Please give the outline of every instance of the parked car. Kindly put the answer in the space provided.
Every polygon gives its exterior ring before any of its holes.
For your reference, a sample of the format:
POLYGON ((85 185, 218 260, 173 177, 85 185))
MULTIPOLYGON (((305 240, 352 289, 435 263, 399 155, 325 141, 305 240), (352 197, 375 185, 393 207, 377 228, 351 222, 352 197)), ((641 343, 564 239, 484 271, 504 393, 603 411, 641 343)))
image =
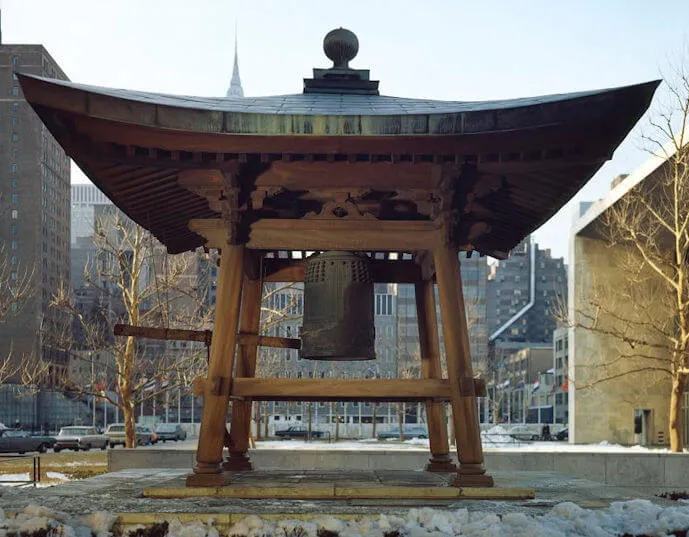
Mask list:
MULTIPOLYGON (((403 435, 404 439, 420 438, 424 439, 428 438, 428 432, 426 428, 422 427, 403 427, 403 435)), ((382 440, 399 439, 400 437, 399 428, 394 428, 389 430, 380 432, 376 435, 378 440, 382 440)))
POLYGON ((41 436, 32 436, 26 431, 14 429, 2 429, 0 432, 0 453, 17 453, 21 454, 28 452, 36 451, 44 454, 48 449, 53 447, 56 441, 55 437, 41 436))
MULTIPOLYGON (((275 431, 275 436, 281 439, 290 439, 295 438, 306 439, 308 435, 308 428, 301 426, 291 426, 286 429, 282 430, 275 431)), ((312 438, 322 438, 325 432, 312 429, 310 436, 312 438)))
POLYGON ((540 439, 540 435, 532 426, 526 425, 517 425, 509 430, 508 435, 517 440, 524 441, 535 441, 540 439))
POLYGON ((181 440, 186 440, 187 434, 180 424, 171 424, 161 424, 157 426, 156 431, 159 441, 165 442, 168 440, 174 441, 181 440))
POLYGON ((143 427, 144 433, 151 434, 151 444, 157 444, 159 438, 156 432, 150 427, 145 426, 143 427))
POLYGON ((568 427, 566 427, 558 431, 555 435, 555 439, 561 441, 568 440, 568 427))
MULTIPOLYGON (((117 445, 125 445, 125 424, 110 424, 105 433, 110 447, 113 447, 117 445)), ((135 432, 135 442, 137 446, 149 445, 152 444, 153 433, 149 428, 137 425, 135 432)))
POLYGON ((71 426, 61 428, 57 437, 53 450, 57 453, 64 449, 71 449, 75 451, 83 450, 87 451, 92 448, 96 448, 105 450, 108 444, 108 438, 98 432, 95 428, 83 426, 71 426))

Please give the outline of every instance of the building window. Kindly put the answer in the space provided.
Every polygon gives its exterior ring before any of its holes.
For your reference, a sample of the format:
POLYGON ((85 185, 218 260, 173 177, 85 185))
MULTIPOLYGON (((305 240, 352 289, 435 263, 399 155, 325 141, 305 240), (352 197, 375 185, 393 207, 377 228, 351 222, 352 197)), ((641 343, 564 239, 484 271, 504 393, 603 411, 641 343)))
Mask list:
POLYGON ((19 140, 19 134, 15 132, 13 132, 11 136, 12 142, 18 142, 19 140))
POLYGON ((17 235, 18 231, 18 228, 16 224, 13 224, 11 227, 11 234, 13 235, 17 235))
POLYGON ((13 179, 12 178, 11 183, 12 188, 17 188, 18 186, 18 181, 17 179, 13 179))
POLYGON ((13 255, 11 258, 11 264, 13 265, 17 265, 18 263, 18 259, 16 255, 13 255))
POLYGON ((18 195, 16 194, 12 194, 11 197, 12 203, 16 204, 17 202, 18 204, 18 195))
POLYGON ((19 121, 18 117, 14 116, 12 118, 12 126, 18 126, 19 121))
POLYGON ((391 316, 393 313, 393 298, 391 294, 376 294, 375 299, 375 314, 378 315, 391 316))
POLYGON ((18 96, 19 94, 19 90, 18 86, 13 86, 11 92, 13 96, 18 96))
POLYGON ((13 250, 17 250, 18 248, 18 242, 16 241, 11 241, 11 249, 13 250))
POLYGON ((16 220, 17 218, 18 220, 18 210, 16 209, 12 209, 11 214, 11 218, 16 220))
POLYGON ((16 281, 18 278, 17 272, 16 271, 12 271, 14 272, 11 272, 11 280, 12 280, 16 281))
POLYGON ((19 103, 15 102, 14 101, 11 105, 11 108, 12 112, 17 112, 19 109, 19 103))
POLYGON ((14 56, 12 59, 12 65, 16 67, 17 66, 19 65, 19 56, 14 56))

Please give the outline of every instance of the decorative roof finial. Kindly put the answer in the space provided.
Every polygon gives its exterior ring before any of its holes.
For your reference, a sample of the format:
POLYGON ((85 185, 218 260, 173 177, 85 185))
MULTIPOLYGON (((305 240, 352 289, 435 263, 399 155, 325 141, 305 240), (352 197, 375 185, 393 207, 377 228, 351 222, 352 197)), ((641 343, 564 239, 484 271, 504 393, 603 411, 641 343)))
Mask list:
POLYGON ((304 80, 304 93, 320 93, 378 95, 378 81, 370 81, 368 69, 353 69, 349 67, 349 62, 358 54, 359 44, 357 36, 349 30, 340 27, 327 33, 323 42, 323 49, 327 57, 335 64, 330 69, 313 68, 313 78, 304 80))
POLYGON ((348 63, 357 55, 359 47, 358 39, 354 33, 349 30, 341 28, 330 31, 325 37, 323 43, 323 48, 326 55, 334 64, 333 68, 340 69, 349 69, 348 63))

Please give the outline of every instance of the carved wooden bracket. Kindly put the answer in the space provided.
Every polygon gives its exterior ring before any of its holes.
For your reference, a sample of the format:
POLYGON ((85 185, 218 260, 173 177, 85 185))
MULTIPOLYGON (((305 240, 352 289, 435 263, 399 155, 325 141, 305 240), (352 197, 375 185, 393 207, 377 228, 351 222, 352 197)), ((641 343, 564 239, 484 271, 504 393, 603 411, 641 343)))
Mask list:
POLYGON ((362 211, 356 203, 350 198, 344 201, 330 201, 325 203, 319 213, 312 212, 305 214, 304 219, 344 220, 376 220, 376 217, 370 213, 362 211))
POLYGON ((236 245, 241 243, 241 235, 240 228, 241 220, 240 203, 239 199, 240 193, 240 188, 237 171, 222 171, 223 190, 221 198, 223 218, 227 224, 228 234, 228 244, 236 245))

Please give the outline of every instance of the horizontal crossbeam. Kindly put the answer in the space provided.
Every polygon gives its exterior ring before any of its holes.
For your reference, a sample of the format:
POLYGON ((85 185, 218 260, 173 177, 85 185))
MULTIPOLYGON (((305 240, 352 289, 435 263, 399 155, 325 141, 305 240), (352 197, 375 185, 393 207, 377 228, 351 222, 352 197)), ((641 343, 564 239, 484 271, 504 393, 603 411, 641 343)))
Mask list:
MULTIPOLYGON (((210 344, 212 337, 212 331, 208 330, 203 331, 197 330, 174 329, 116 324, 114 327, 114 336, 129 336, 153 339, 164 340, 197 341, 210 344)), ((269 336, 265 336, 254 334, 241 332, 239 335, 239 345, 253 345, 276 348, 297 349, 301 349, 301 340, 297 338, 288 338, 269 336)))
POLYGON ((363 401, 380 402, 403 401, 415 402, 426 401, 448 401, 450 397, 449 381, 445 379, 276 379, 254 378, 234 378, 230 395, 235 398, 250 398, 255 400, 276 401, 363 401))

